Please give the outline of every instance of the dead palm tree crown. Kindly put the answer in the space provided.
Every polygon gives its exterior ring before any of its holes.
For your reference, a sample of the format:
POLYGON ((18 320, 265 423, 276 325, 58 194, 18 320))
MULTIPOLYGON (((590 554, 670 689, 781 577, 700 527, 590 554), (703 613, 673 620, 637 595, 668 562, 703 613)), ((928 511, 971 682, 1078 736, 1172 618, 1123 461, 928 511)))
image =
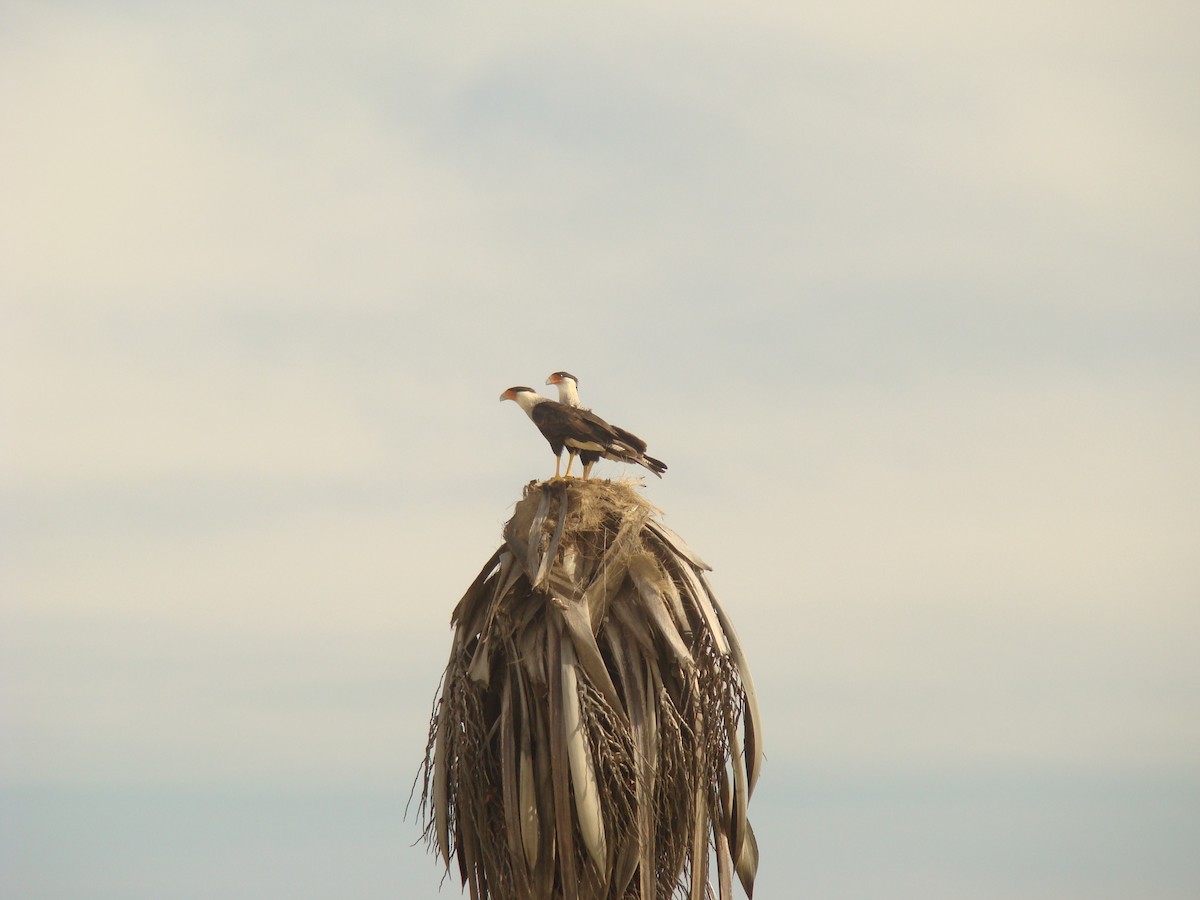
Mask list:
POLYGON ((762 766, 761 729, 753 682, 736 633, 703 574, 710 568, 658 518, 658 511, 626 483, 562 480, 528 485, 504 531, 504 542, 487 561, 452 613, 453 645, 434 710, 421 776, 425 836, 449 869, 452 857, 472 900, 664 900, 678 893, 695 900, 709 894, 709 852, 715 854, 719 898, 731 900, 733 872, 751 896, 759 854, 746 807, 762 766))

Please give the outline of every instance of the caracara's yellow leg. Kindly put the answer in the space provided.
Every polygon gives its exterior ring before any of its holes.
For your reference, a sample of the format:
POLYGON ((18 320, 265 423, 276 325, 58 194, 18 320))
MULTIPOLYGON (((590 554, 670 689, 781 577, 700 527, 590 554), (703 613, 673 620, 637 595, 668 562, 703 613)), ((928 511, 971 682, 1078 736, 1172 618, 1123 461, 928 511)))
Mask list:
POLYGON ((569 451, 568 463, 564 477, 570 477, 571 468, 574 461, 576 455, 574 451, 569 451))
POLYGON ((589 478, 591 469, 594 465, 594 462, 584 465, 584 473, 583 477, 585 480, 589 478))
POLYGON ((557 479, 561 477, 560 475, 561 455, 557 455, 556 458, 556 469, 554 478, 557 479))

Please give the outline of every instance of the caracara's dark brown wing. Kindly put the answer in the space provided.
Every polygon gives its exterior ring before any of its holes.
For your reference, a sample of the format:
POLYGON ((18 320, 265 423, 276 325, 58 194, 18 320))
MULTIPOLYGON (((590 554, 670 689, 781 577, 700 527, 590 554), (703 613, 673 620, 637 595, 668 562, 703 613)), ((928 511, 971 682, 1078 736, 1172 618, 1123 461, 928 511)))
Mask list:
POLYGON ((572 435, 568 440, 568 446, 572 446, 581 451, 592 451, 602 453, 620 440, 615 429, 599 417, 584 408, 564 406, 572 428, 572 435))
POLYGON ((565 447, 570 453, 577 453, 588 468, 600 457, 641 465, 660 477, 667 467, 661 461, 645 455, 646 443, 623 429, 616 428, 588 410, 563 404, 556 401, 546 400, 533 407, 530 416, 550 445, 557 457, 565 447))
POLYGON ((645 441, 622 428, 613 426, 589 410, 572 408, 586 417, 598 431, 611 436, 603 450, 598 452, 581 450, 580 458, 588 468, 601 456, 611 460, 641 465, 659 477, 668 467, 661 461, 646 455, 647 445, 645 441))
POLYGON ((552 400, 546 400, 533 407, 530 416, 556 453, 560 454, 564 446, 576 449, 592 449, 601 451, 617 439, 613 430, 600 420, 584 411, 552 400))
POLYGON ((622 442, 638 452, 640 454, 644 454, 647 449, 647 443, 639 437, 623 429, 616 426, 611 426, 616 435, 622 442))
POLYGON ((647 449, 647 443, 641 438, 622 428, 612 425, 589 409, 578 407, 580 411, 585 412, 604 428, 612 432, 616 439, 639 454, 644 454, 647 449))

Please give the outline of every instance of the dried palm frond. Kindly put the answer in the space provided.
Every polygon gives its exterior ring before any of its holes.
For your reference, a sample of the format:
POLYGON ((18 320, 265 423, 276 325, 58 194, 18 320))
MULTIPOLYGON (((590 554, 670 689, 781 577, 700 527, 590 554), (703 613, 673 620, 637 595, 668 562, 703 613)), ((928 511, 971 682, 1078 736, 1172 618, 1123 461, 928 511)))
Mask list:
POLYGON ((759 852, 746 812, 762 763, 761 725, 753 683, 737 636, 704 575, 709 566, 657 518, 657 511, 627 484, 591 480, 530 483, 504 530, 504 543, 489 559, 452 613, 453 645, 433 715, 421 778, 425 836, 449 868, 453 859, 472 900, 574 900, 664 900, 680 892, 693 900, 709 895, 709 848, 717 861, 718 897, 730 900, 733 872, 751 896, 759 852))

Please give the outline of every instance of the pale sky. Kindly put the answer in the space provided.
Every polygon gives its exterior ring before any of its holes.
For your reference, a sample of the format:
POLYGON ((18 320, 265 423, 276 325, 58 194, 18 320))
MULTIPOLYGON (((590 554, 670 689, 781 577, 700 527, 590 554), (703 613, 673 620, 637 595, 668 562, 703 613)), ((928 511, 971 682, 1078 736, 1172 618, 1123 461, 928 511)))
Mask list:
MULTIPOLYGON (((1200 8, 1193 3, 845 3, 809 9, 757 3, 528 4, 15 2, 0 8, 0 830, 0 896, 44 900, 457 897, 403 813, 449 641, 449 611, 493 549, 524 483, 554 471, 546 443, 501 390, 572 370, 589 406, 646 439, 671 470, 645 494, 715 569, 713 583, 739 628, 763 696, 767 763, 750 811, 762 846, 761 897, 1072 900, 1183 900, 1200 894, 1200 251, 1200 8)), ((600 477, 638 474, 605 462, 600 477)))

